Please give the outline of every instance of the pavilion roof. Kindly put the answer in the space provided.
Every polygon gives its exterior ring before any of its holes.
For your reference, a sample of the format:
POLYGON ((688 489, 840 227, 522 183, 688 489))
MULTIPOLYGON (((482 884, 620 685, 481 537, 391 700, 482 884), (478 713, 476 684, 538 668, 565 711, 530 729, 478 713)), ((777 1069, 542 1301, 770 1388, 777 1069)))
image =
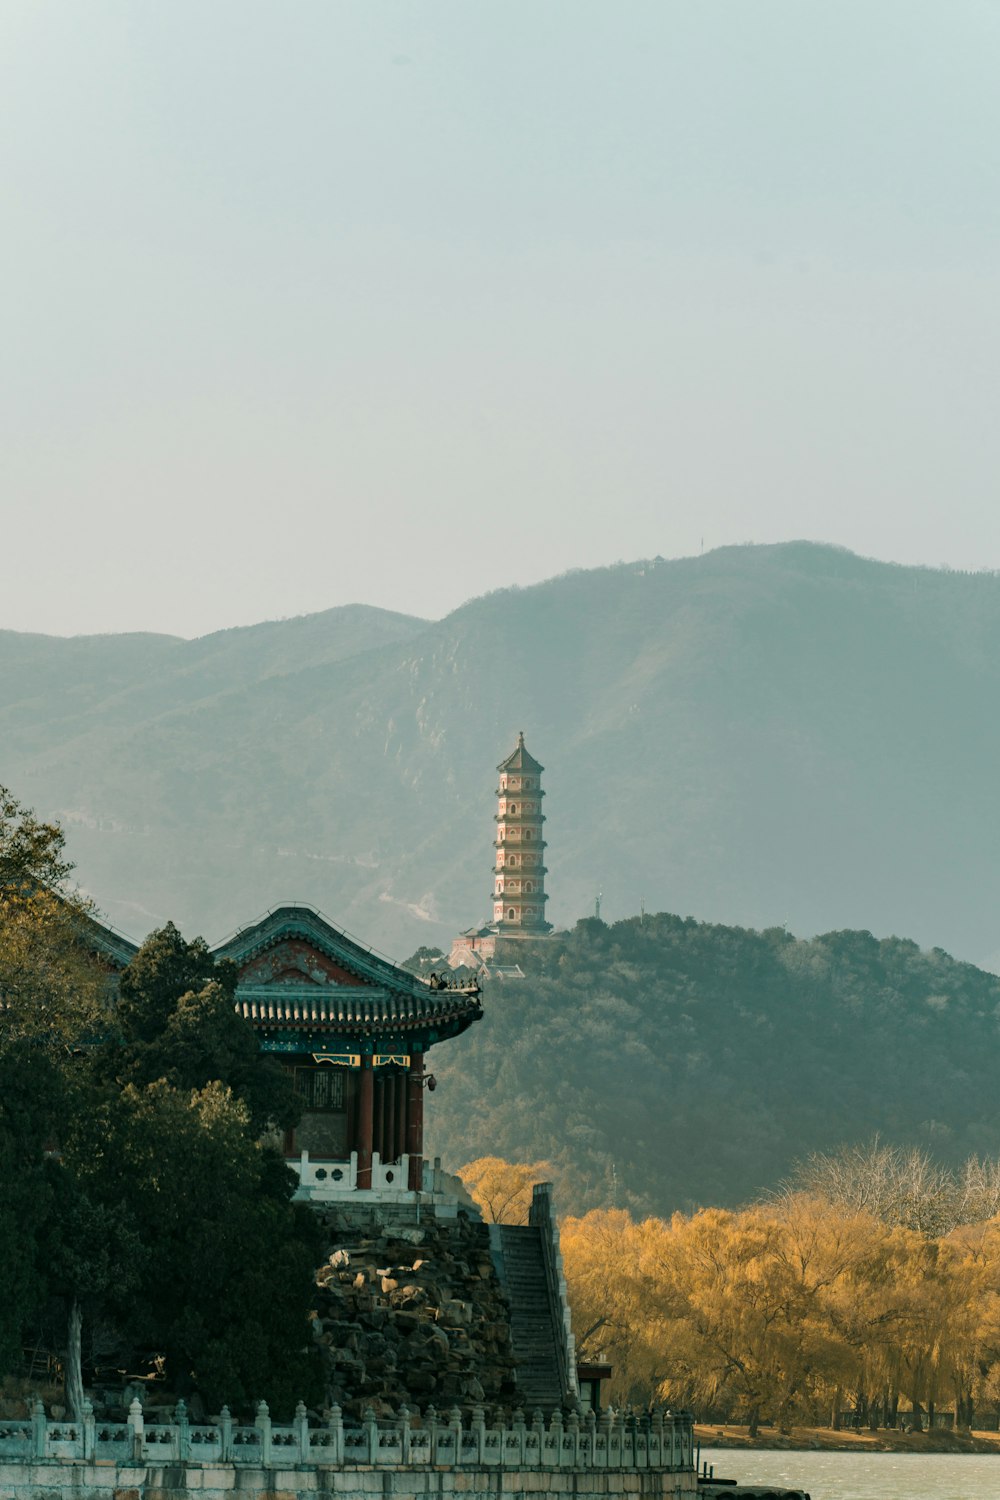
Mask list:
MULTIPOLYGON (((482 1002, 477 980, 452 980, 446 967, 427 981, 402 968, 333 925, 316 909, 299 903, 279 906, 213 948, 215 958, 232 960, 245 975, 237 983, 236 1007, 258 1030, 288 1033, 321 1031, 376 1036, 381 1033, 453 1036, 482 1016, 482 1002), (328 961, 336 977, 302 973, 269 979, 257 972, 254 961, 290 942, 299 941, 328 961)), ((91 936, 95 948, 120 969, 139 950, 129 940, 94 921, 91 936)))

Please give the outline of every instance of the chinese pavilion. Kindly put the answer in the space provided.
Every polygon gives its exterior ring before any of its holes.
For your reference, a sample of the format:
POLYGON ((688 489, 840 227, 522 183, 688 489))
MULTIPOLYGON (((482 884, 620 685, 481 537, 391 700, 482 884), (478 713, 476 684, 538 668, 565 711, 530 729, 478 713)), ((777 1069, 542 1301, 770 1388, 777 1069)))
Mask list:
MULTIPOLYGON (((299 1172, 301 1194, 317 1199, 352 1191, 391 1196, 424 1191, 423 1154, 424 1088, 435 1088, 425 1066, 430 1048, 463 1032, 483 1014, 478 984, 432 975, 429 982, 410 974, 341 932, 310 907, 289 904, 276 909, 214 949, 215 956, 237 965, 236 1009, 251 1022, 263 1052, 275 1055, 291 1073, 304 1110, 299 1125, 285 1136, 284 1155, 299 1172)), ((105 929, 98 945, 116 967, 123 967, 137 951, 135 945, 105 929)))

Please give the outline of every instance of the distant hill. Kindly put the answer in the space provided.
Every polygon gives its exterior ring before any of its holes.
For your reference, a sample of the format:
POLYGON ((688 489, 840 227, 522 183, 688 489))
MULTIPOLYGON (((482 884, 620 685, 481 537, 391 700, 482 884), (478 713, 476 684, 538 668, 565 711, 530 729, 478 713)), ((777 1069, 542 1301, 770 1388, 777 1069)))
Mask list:
POLYGON ((487 1153, 522 1161, 553 1160, 560 1171, 559 1200, 567 1211, 614 1205, 663 1214, 701 1204, 736 1205, 777 1185, 798 1157, 879 1136, 887 1143, 922 1146, 943 1163, 958 1165, 972 1155, 1000 1156, 1000 978, 905 940, 877 940, 868 932, 840 931, 802 942, 780 928, 761 933, 658 914, 612 924, 585 919, 569 934, 526 949, 524 980, 492 980, 485 989, 485 1018, 461 1039, 433 1051, 431 1067, 439 1082, 430 1110, 431 1147, 455 1165, 487 1153))
POLYGON ((214 940, 283 898, 309 900, 364 939, 397 956, 483 919, 489 908, 494 767, 521 729, 546 768, 550 918, 564 925, 591 911, 599 887, 610 917, 648 905, 761 928, 784 922, 805 933, 836 926, 906 933, 983 962, 1000 949, 1000 578, 885 566, 821 545, 728 548, 697 558, 621 565, 477 598, 436 623, 358 607, 185 641, 148 635, 63 639, 0 633, 0 778, 43 813, 63 818, 81 878, 112 921, 136 938, 167 917, 214 940))

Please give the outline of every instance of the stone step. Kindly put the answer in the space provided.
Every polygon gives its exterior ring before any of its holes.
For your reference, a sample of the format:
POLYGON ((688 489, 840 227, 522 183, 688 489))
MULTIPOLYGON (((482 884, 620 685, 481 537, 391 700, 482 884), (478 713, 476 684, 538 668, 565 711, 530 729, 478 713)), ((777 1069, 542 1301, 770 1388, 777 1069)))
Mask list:
POLYGON ((505 1288, 510 1306, 511 1341, 517 1368, 517 1380, 528 1409, 539 1407, 550 1409, 559 1403, 562 1396, 558 1357, 556 1314, 550 1297, 540 1232, 535 1226, 501 1226, 499 1235, 505 1288))

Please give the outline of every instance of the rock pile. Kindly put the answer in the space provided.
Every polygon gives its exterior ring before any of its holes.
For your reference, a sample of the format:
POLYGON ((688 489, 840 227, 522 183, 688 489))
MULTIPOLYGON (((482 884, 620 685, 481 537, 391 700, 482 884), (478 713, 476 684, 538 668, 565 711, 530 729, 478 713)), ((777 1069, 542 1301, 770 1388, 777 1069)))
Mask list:
POLYGON ((487 1227, 460 1214, 457 1220, 431 1220, 418 1227, 387 1225, 375 1215, 367 1224, 331 1208, 323 1215, 330 1237, 329 1257, 317 1273, 318 1296, 313 1328, 327 1367, 327 1402, 337 1402, 346 1414, 360 1418, 366 1406, 387 1417, 405 1403, 410 1409, 466 1407, 486 1401, 514 1408, 518 1403, 508 1306, 491 1257, 487 1227))

